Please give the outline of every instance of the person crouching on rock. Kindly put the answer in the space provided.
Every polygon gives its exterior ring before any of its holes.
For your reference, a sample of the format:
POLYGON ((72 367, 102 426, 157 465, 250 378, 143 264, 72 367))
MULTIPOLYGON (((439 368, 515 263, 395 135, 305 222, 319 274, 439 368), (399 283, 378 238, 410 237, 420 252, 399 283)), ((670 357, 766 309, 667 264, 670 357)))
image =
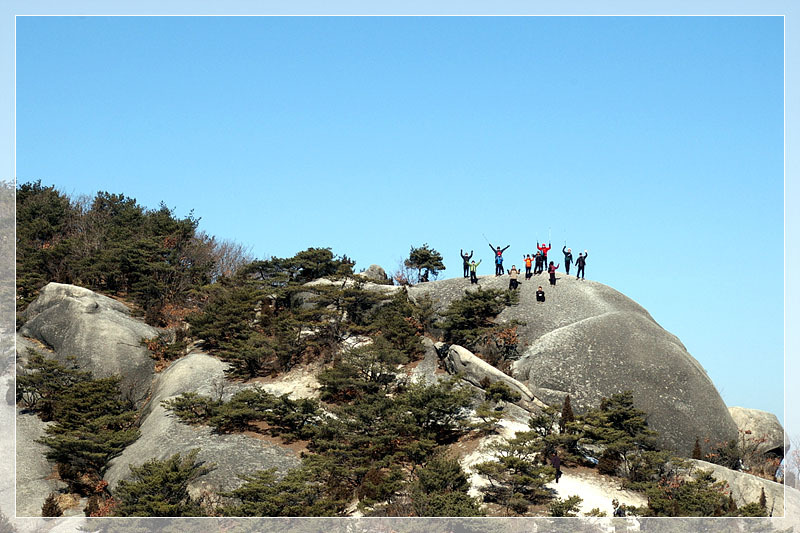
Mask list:
POLYGON ((509 289, 514 290, 518 288, 518 276, 521 271, 517 270, 515 265, 512 265, 512 268, 508 271, 510 278, 509 289))
POLYGON ((474 260, 470 263, 469 267, 470 273, 470 278, 471 284, 477 284, 478 282, 476 272, 477 268, 481 262, 482 260, 477 262, 477 264, 474 260))
POLYGON ((545 302, 545 294, 543 290, 542 286, 539 286, 537 291, 536 292, 536 301, 539 302, 545 302))
POLYGON ((550 284, 555 286, 556 284, 556 278, 555 274, 556 270, 560 267, 560 264, 555 266, 553 261, 550 261, 548 269, 548 271, 550 275, 550 284))
POLYGON ((525 278, 526 280, 530 279, 531 275, 532 259, 529 253, 524 257, 525 267, 526 269, 525 274, 525 278))

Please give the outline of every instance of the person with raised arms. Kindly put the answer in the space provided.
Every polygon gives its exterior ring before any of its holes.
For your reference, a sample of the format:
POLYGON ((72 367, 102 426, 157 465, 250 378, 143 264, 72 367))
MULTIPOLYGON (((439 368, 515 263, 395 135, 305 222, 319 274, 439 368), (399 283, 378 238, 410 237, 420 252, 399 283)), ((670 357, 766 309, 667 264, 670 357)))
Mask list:
POLYGON ((588 251, 585 250, 584 253, 579 253, 579 256, 575 262, 577 269, 576 278, 585 279, 585 269, 586 259, 588 256, 588 251))
POLYGON ((570 266, 573 261, 573 257, 571 252, 571 248, 567 248, 566 248, 565 244, 562 248, 562 252, 564 253, 565 269, 567 275, 569 275, 570 266))
POLYGON ((460 250, 460 254, 462 258, 463 262, 463 275, 465 279, 469 276, 470 268, 470 260, 473 255, 473 251, 471 250, 469 255, 464 254, 463 250, 460 250))
POLYGON ((503 264, 503 252, 511 246, 509 245, 501 249, 500 245, 496 247, 489 243, 490 247, 495 254, 496 276, 500 276, 504 273, 503 264))

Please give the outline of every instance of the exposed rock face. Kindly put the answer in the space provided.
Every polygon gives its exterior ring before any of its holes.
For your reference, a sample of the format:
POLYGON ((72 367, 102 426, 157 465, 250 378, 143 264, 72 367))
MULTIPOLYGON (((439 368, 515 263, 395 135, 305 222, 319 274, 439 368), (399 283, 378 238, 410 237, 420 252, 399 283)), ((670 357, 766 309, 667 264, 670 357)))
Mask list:
MULTIPOLYGON (((390 295, 403 290, 403 287, 398 286, 375 283, 368 281, 363 283, 361 288, 385 294, 390 295)), ((353 286, 354 284, 353 280, 349 279, 345 281, 335 281, 323 278, 311 281, 305 284, 304 286, 312 287, 319 286, 337 286, 341 288, 345 288, 353 286)))
MULTIPOLYGON (((567 394, 571 395, 573 409, 579 413, 599 404, 601 398, 631 389, 637 407, 649 413, 648 424, 659 433, 660 445, 689 456, 696 437, 717 442, 737 437, 737 427, 713 384, 704 370, 675 336, 661 328, 641 306, 610 287, 588 280, 582 281, 560 274, 556 287, 550 286, 544 276, 535 276, 529 281, 520 281, 520 304, 504 309, 497 321, 518 320, 526 324, 518 328, 524 355, 513 365, 512 376, 526 385, 535 396, 547 403, 560 403, 567 394), (546 288, 546 303, 536 303, 535 292, 539 284, 546 288)), ((414 300, 426 294, 432 295, 439 311, 469 290, 477 290, 468 280, 457 278, 423 284, 410 288, 409 293, 414 300)), ((508 277, 481 276, 478 285, 484 288, 507 289, 508 277)))
MULTIPOLYGON (((765 411, 740 407, 729 407, 729 411, 739 430, 745 433, 744 437, 746 443, 756 446, 760 451, 782 457, 784 456, 784 430, 776 415, 765 411)), ((788 442, 786 446, 788 452, 788 442)))
POLYGON ((290 451, 274 444, 241 434, 217 435, 208 426, 190 426, 182 423, 160 403, 189 391, 216 398, 220 393, 220 387, 224 382, 225 363, 203 353, 193 353, 177 361, 159 375, 154 384, 152 397, 144 411, 140 438, 125 449, 121 455, 113 460, 105 475, 112 493, 120 480, 126 478, 130 472, 129 465, 137 466, 153 458, 163 460, 177 453, 185 454, 195 448, 199 448, 198 460, 216 464, 217 468, 190 486, 190 494, 197 495, 209 490, 215 492, 232 490, 242 484, 237 474, 251 474, 256 471, 274 467, 280 476, 299 463, 299 459, 290 451))
POLYGON ((722 466, 700 460, 690 459, 696 469, 705 470, 711 470, 714 477, 719 481, 727 481, 736 505, 740 507, 749 503, 758 503, 763 486, 767 502, 767 511, 772 510, 773 516, 779 517, 784 515, 784 485, 746 473, 729 469, 722 466))
POLYGON ((368 267, 365 271, 360 273, 360 275, 368 279, 374 280, 378 282, 384 282, 389 279, 384 269, 378 265, 373 264, 368 267))
MULTIPOLYGON (((467 349, 457 345, 451 345, 443 361, 445 367, 449 373, 461 375, 464 380, 478 387, 482 387, 482 382, 487 381, 491 383, 498 381, 505 383, 511 390, 519 393, 522 397, 519 403, 523 406, 532 409, 535 404, 541 407, 545 406, 536 399, 531 391, 526 386, 475 355, 467 349)), ((437 348, 441 348, 443 343, 437 343, 437 348)))
POLYGON ((130 312, 124 304, 81 287, 54 283, 50 283, 42 289, 38 298, 25 311, 26 323, 20 330, 21 335, 36 339, 52 347, 59 357, 75 356, 81 368, 92 371, 98 377, 121 375, 121 388, 124 394, 130 392, 135 399, 142 400, 147 396, 154 372, 154 362, 149 352, 141 343, 142 339, 156 337, 159 331, 130 316, 130 312))
POLYGON ((428 383, 436 383, 444 379, 450 379, 449 375, 445 373, 436 373, 439 368, 439 357, 437 349, 433 341, 426 337, 423 337, 422 342, 424 347, 425 353, 423 357, 413 369, 411 369, 410 376, 411 380, 415 382, 424 381, 428 383))
POLYGON ((53 478, 54 465, 47 461, 45 455, 48 449, 45 445, 35 442, 35 440, 45 435, 45 428, 54 422, 44 422, 34 414, 22 414, 18 410, 16 420, 16 512, 17 516, 41 516, 42 506, 47 496, 52 492, 56 492, 67 486, 64 482, 53 478))

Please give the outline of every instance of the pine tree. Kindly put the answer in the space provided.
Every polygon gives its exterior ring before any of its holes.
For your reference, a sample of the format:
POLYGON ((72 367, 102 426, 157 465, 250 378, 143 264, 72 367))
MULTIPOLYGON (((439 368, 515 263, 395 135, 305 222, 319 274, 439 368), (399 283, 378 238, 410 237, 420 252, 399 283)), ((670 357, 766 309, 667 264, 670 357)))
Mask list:
POLYGON ((493 321, 506 307, 517 303, 519 296, 517 291, 490 289, 480 289, 466 292, 462 298, 453 301, 450 305, 442 314, 443 319, 439 325, 445 332, 445 340, 450 343, 457 344, 470 348, 483 336, 497 328, 493 321))
POLYGON ((404 265, 408 268, 417 269, 417 282, 428 281, 431 274, 436 277, 439 272, 446 269, 442 261, 441 253, 430 247, 425 243, 420 248, 411 247, 409 258, 404 261, 404 265))
POLYGON ((415 516, 483 516, 478 501, 467 494, 470 487, 469 481, 458 460, 441 455, 434 457, 423 467, 417 471, 417 481, 411 484, 410 490, 413 508, 415 516))
POLYGON ((760 507, 766 509, 767 505, 767 501, 764 488, 762 486, 758 504, 759 504, 760 507))
POLYGON ((548 508, 551 517, 576 517, 581 503, 584 500, 575 494, 565 499, 557 499, 550 503, 548 508))
POLYGON ((70 466, 76 473, 85 473, 101 477, 109 460, 121 453, 124 448, 138 438, 139 432, 135 425, 136 413, 119 399, 119 377, 109 377, 76 383, 61 395, 56 424, 46 427, 46 435, 37 441, 51 448, 46 455, 50 460, 70 466))
POLYGON ((204 513, 199 504, 189 496, 188 486, 202 476, 214 469, 214 465, 206 465, 197 459, 199 449, 194 449, 182 458, 179 453, 163 461, 152 459, 139 467, 131 466, 131 479, 120 481, 115 492, 118 503, 114 510, 115 516, 142 516, 155 517, 178 516, 203 516, 204 513))
POLYGON ((57 501, 57 499, 54 493, 50 493, 43 503, 42 510, 42 517, 57 517, 62 516, 63 513, 57 501))
POLYGON ((79 370, 74 358, 69 358, 63 363, 54 359, 47 358, 29 348, 28 353, 28 361, 23 371, 17 377, 17 401, 22 403, 25 407, 38 411, 43 420, 48 421, 55 419, 62 405, 63 396, 74 384, 91 380, 91 373, 79 370))
POLYGON ((229 516, 268 516, 272 517, 323 516, 335 516, 344 510, 348 501, 334 497, 327 491, 336 484, 329 481, 330 473, 318 457, 306 457, 300 467, 290 470, 284 478, 279 480, 274 469, 259 471, 251 475, 242 476, 244 483, 238 488, 221 496, 237 499, 240 503, 228 506, 222 511, 229 516))
POLYGON ((523 515, 531 504, 549 498, 550 492, 543 486, 555 478, 554 468, 539 464, 541 448, 540 436, 534 431, 527 432, 519 432, 511 439, 495 444, 492 448, 494 460, 481 463, 474 467, 474 471, 488 478, 489 485, 481 489, 487 502, 495 502, 505 508, 507 513, 511 511, 523 515))
POLYGON ((582 418, 585 439, 604 445, 605 449, 601 458, 604 462, 604 467, 609 473, 616 470, 618 465, 622 464, 624 475, 629 472, 629 456, 643 450, 651 450, 655 448, 655 439, 656 433, 648 427, 646 420, 646 413, 634 407, 632 392, 627 391, 601 400, 600 408, 589 410, 582 418))

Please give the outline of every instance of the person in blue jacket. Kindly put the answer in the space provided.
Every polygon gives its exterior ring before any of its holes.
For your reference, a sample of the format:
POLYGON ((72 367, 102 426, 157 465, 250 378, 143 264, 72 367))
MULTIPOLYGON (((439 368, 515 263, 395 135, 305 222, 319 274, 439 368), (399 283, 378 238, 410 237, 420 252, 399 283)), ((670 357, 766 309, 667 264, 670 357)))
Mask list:
POLYGON ((511 246, 509 245, 501 249, 499 246, 495 247, 489 243, 490 247, 495 254, 496 276, 500 276, 504 273, 503 262, 503 252, 511 246))

